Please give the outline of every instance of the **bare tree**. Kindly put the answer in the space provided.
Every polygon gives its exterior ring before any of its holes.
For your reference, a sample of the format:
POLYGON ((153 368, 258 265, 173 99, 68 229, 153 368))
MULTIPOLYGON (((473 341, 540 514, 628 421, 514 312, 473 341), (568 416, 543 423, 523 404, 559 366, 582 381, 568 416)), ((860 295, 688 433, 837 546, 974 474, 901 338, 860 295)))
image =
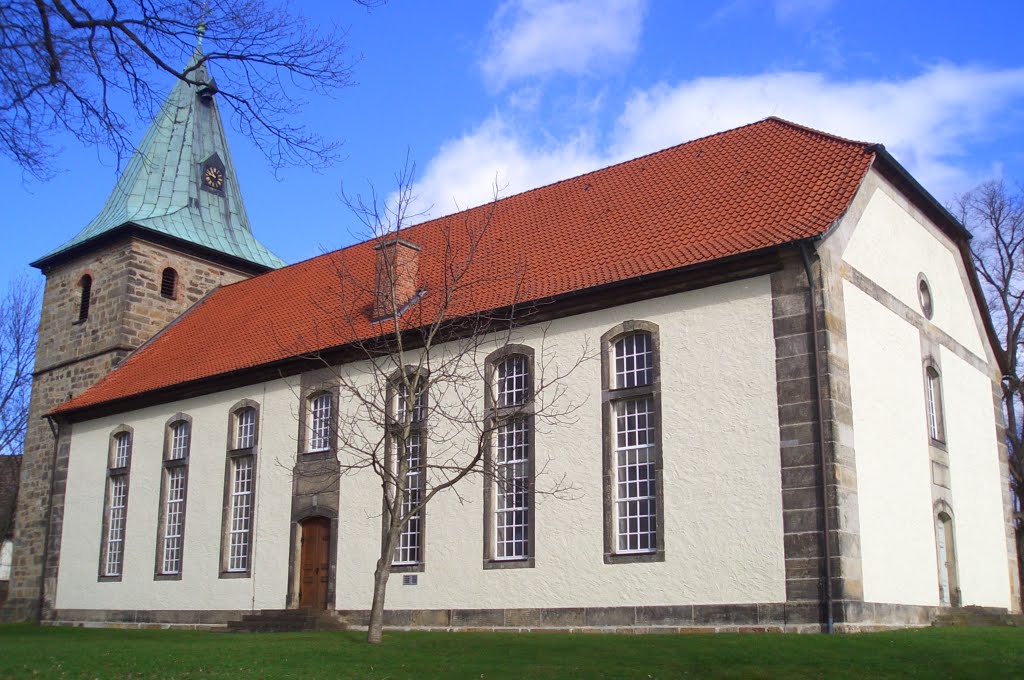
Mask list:
POLYGON ((27 278, 14 278, 9 284, 0 305, 0 455, 16 455, 21 453, 27 424, 29 403, 38 319, 38 287, 27 278))
POLYGON ((21 453, 27 425, 38 316, 38 287, 27 278, 22 277, 11 280, 0 304, 0 543, 13 533, 14 513, 20 476, 21 453))
POLYGON ((586 346, 560 353, 548 345, 545 325, 535 324, 531 335, 536 357, 532 368, 513 386, 513 378, 488 365, 486 356, 515 342, 524 324, 538 321, 538 308, 520 303, 527 274, 521 265, 511 278, 488 265, 486 253, 493 252, 491 225, 500 205, 497 201, 449 220, 439 243, 435 236, 422 258, 432 258, 429 276, 417 276, 417 246, 404 240, 413 194, 414 169, 408 162, 397 178, 397 191, 388 198, 343 195, 343 200, 372 238, 378 253, 376 279, 368 282, 365 270, 342 252, 338 273, 345 314, 338 332, 348 337, 365 338, 368 318, 373 318, 373 338, 354 342, 355 353, 341 365, 330 365, 331 384, 340 386, 340 411, 337 428, 338 450, 344 453, 309 474, 336 485, 337 476, 372 471, 380 483, 382 525, 367 639, 372 645, 381 642, 387 585, 394 563, 416 560, 422 547, 418 526, 425 508, 441 493, 453 493, 460 503, 469 501, 459 487, 466 478, 480 479, 504 496, 524 498, 529 494, 573 499, 577 490, 571 479, 548 472, 546 461, 539 461, 532 450, 523 460, 491 454, 492 443, 503 442, 502 450, 522 449, 529 426, 540 430, 572 423, 579 405, 567 395, 565 379, 593 354, 586 346), (514 291, 513 299, 499 311, 479 311, 477 300, 498 283, 514 291))
MULTIPOLYGON (((351 84, 353 62, 342 30, 316 25, 286 3, 262 0, 7 0, 0 4, 0 151, 38 179, 51 175, 55 150, 51 143, 54 131, 69 133, 85 144, 106 144, 122 160, 133 151, 133 140, 127 136, 129 112, 150 120, 161 98, 166 74, 198 85, 197 69, 216 63, 216 85, 221 98, 234 112, 236 126, 260 148, 275 168, 294 162, 322 166, 335 158, 336 145, 294 122, 303 104, 302 93, 330 93, 351 84), (197 43, 197 34, 205 49, 201 57, 186 67, 197 43)), ((367 8, 382 4, 383 0, 352 0, 367 8)))
POLYGON ((1006 362, 1006 372, 1002 381, 1002 393, 1007 424, 1006 439, 1008 450, 1020 582, 1024 593, 1024 464, 1024 375, 1021 362, 1024 325, 1024 187, 1009 188, 1002 180, 987 182, 958 197, 955 202, 955 208, 962 222, 973 233, 972 248, 974 262, 985 292, 988 305, 1006 362))

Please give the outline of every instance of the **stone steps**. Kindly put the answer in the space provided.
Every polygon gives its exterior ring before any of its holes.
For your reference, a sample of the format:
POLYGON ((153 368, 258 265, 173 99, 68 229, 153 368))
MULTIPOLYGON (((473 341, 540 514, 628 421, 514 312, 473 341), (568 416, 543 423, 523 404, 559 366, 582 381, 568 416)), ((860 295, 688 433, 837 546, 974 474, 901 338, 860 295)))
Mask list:
POLYGON ((313 609, 280 609, 276 610, 262 610, 258 613, 243 615, 242 620, 228 622, 226 632, 294 632, 336 630, 343 630, 347 628, 334 613, 323 610, 313 609))
POLYGON ((1008 614, 1006 610, 973 606, 952 608, 936 617, 932 625, 938 627, 978 627, 989 626, 1012 627, 1024 627, 1024 616, 1008 614))

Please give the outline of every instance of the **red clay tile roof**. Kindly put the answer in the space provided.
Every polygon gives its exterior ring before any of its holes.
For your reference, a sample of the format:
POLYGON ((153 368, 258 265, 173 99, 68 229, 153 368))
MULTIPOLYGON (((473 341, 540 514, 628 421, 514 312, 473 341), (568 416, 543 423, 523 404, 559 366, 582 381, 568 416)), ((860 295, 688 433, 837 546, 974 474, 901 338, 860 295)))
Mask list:
MULTIPOLYGON (((405 229, 401 237, 421 246, 420 286, 428 291, 441 289, 446 238, 459 253, 467 248, 469 225, 479 227, 492 209, 493 217, 473 264, 481 282, 455 303, 448 316, 470 314, 732 256, 822 234, 845 211, 875 156, 872 145, 842 139, 771 117, 754 124, 706 137, 626 162, 405 229)), ((374 241, 368 241, 218 289, 97 384, 54 411, 64 413, 249 368, 375 336, 380 328, 369 320, 375 264, 374 241)))

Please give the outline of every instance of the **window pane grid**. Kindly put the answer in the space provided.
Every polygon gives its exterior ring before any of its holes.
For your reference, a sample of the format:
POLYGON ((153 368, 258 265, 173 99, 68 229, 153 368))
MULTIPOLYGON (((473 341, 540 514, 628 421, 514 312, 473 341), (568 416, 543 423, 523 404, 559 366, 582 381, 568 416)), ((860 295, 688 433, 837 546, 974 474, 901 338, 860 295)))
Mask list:
POLYGON ((255 442, 255 408, 245 408, 237 413, 236 418, 236 436, 235 449, 253 448, 255 442))
POLYGON ((521 419, 499 426, 496 432, 495 461, 495 472, 497 489, 495 512, 495 559, 502 560, 528 558, 529 506, 529 426, 527 420, 521 419))
POLYGON ((309 451, 320 451, 329 449, 330 443, 331 394, 323 394, 314 398, 310 405, 310 432, 309 451))
POLYGON ((185 489, 185 467, 175 467, 167 469, 167 494, 165 514, 165 523, 162 574, 176 574, 180 573, 184 517, 185 489))
POLYGON ((392 563, 398 565, 418 564, 421 559, 422 519, 422 509, 410 515, 413 510, 422 500, 424 481, 424 462, 421 434, 412 432, 406 444, 408 467, 406 474, 406 489, 402 504, 402 516, 408 517, 408 521, 402 530, 392 563))
POLYGON ((120 575, 123 562, 123 551, 125 524, 127 485, 127 480, 123 475, 110 478, 110 504, 104 574, 108 576, 116 576, 120 575))
POLYGON ((122 468, 127 467, 130 461, 131 445, 131 435, 126 432, 117 435, 115 439, 115 453, 114 468, 122 468))
MULTIPOLYGON (((421 377, 417 392, 418 392, 411 417, 411 423, 422 423, 426 416, 426 391, 423 379, 421 377)), ((399 422, 404 421, 408 404, 408 386, 403 382, 398 386, 396 417, 399 422)))
POLYGON ((228 571, 247 571, 249 562, 250 532, 252 513, 253 470, 253 459, 250 455, 235 459, 232 480, 231 511, 231 522, 229 534, 229 548, 228 571))
POLYGON ((636 333, 619 339, 614 345, 615 375, 615 387, 619 389, 648 385, 653 382, 653 355, 651 339, 649 333, 636 333))
POLYGON ((528 375, 526 357, 522 356, 514 356, 506 359, 497 365, 497 403, 499 407, 517 406, 524 404, 527 398, 527 379, 528 375))
POLYGON ((657 533, 656 512, 654 402, 650 397, 635 399, 615 403, 616 483, 615 487, 618 543, 618 553, 652 552, 656 550, 656 537, 657 533))
POLYGON ((189 423, 184 421, 175 424, 172 429, 172 440, 169 455, 169 460, 181 460, 186 458, 189 450, 190 428, 189 423))

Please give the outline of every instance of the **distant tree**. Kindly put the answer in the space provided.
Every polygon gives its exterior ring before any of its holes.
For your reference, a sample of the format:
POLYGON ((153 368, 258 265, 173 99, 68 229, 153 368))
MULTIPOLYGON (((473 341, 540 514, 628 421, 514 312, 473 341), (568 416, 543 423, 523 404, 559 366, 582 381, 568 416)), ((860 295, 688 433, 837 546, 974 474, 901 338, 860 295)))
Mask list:
POLYGON ((38 322, 38 287, 28 279, 23 277, 12 279, 0 303, 0 455, 21 454, 26 429, 38 322))
POLYGON ((28 278, 15 278, 10 283, 0 303, 0 543, 12 533, 23 443, 26 432, 38 317, 38 288, 28 278))
POLYGON ((13 537, 16 501, 20 478, 20 467, 22 459, 22 455, 2 455, 0 459, 0 547, 4 540, 13 537))
MULTIPOLYGON (((352 358, 340 367, 327 361, 342 404, 337 431, 339 457, 326 462, 329 476, 373 471, 381 487, 382 527, 367 638, 372 645, 381 642, 387 585, 394 562, 423 548, 415 528, 426 507, 440 494, 450 492, 463 501, 463 482, 468 479, 482 480, 505 498, 525 499, 528 494, 573 498, 577 489, 570 479, 546 473, 546 462, 525 448, 528 425, 540 429, 572 422, 579 405, 566 396, 565 378, 593 355, 585 346, 559 352, 542 340, 536 340, 533 373, 517 384, 516 399, 498 400, 498 376, 489 374, 485 359, 490 353, 517 341, 517 332, 538 310, 516 299, 503 311, 475 312, 475 301, 497 284, 523 290, 524 272, 500 278, 480 257, 487 247, 498 202, 464 213, 422 256, 440 276, 421 289, 415 271, 406 268, 398 243, 412 215, 414 167, 407 163, 397 177, 397 191, 388 198, 342 197, 380 252, 376 279, 368 281, 364 271, 341 255, 338 276, 343 301, 374 299, 372 311, 359 303, 346 303, 338 332, 360 338, 369 315, 375 319, 378 336, 355 343, 352 358), (516 451, 503 460, 487 454, 500 441, 504 451, 516 451)), ((336 486, 336 477, 328 476, 330 486, 336 486)), ((323 466, 309 476, 324 474, 323 466)))
POLYGON ((972 248, 974 260, 1006 361, 1007 369, 1002 381, 1002 394, 1007 425, 1006 440, 1008 451, 1021 593, 1024 600, 1024 484, 1024 372, 1022 346, 1024 339, 1024 186, 1009 187, 1001 180, 987 182, 957 197, 954 208, 962 222, 973 233, 972 248))
MULTIPOLYGON (((135 141, 129 137, 128 119, 134 115, 149 119, 162 99, 168 76, 195 83, 195 70, 203 63, 217 66, 214 74, 220 100, 236 113, 235 125, 261 149, 275 168, 295 162, 321 166, 334 159, 336 145, 294 122, 304 92, 328 93, 352 84, 353 61, 342 30, 313 24, 289 3, 270 0, 8 0, 0 4, 0 152, 19 164, 28 174, 41 178, 52 174, 54 132, 68 132, 84 144, 103 144, 116 151, 119 161, 131 154, 135 141), (203 40, 204 54, 199 64, 185 68, 197 42, 197 33, 203 40)), ((383 4, 383 0, 352 0, 367 8, 383 4)))

